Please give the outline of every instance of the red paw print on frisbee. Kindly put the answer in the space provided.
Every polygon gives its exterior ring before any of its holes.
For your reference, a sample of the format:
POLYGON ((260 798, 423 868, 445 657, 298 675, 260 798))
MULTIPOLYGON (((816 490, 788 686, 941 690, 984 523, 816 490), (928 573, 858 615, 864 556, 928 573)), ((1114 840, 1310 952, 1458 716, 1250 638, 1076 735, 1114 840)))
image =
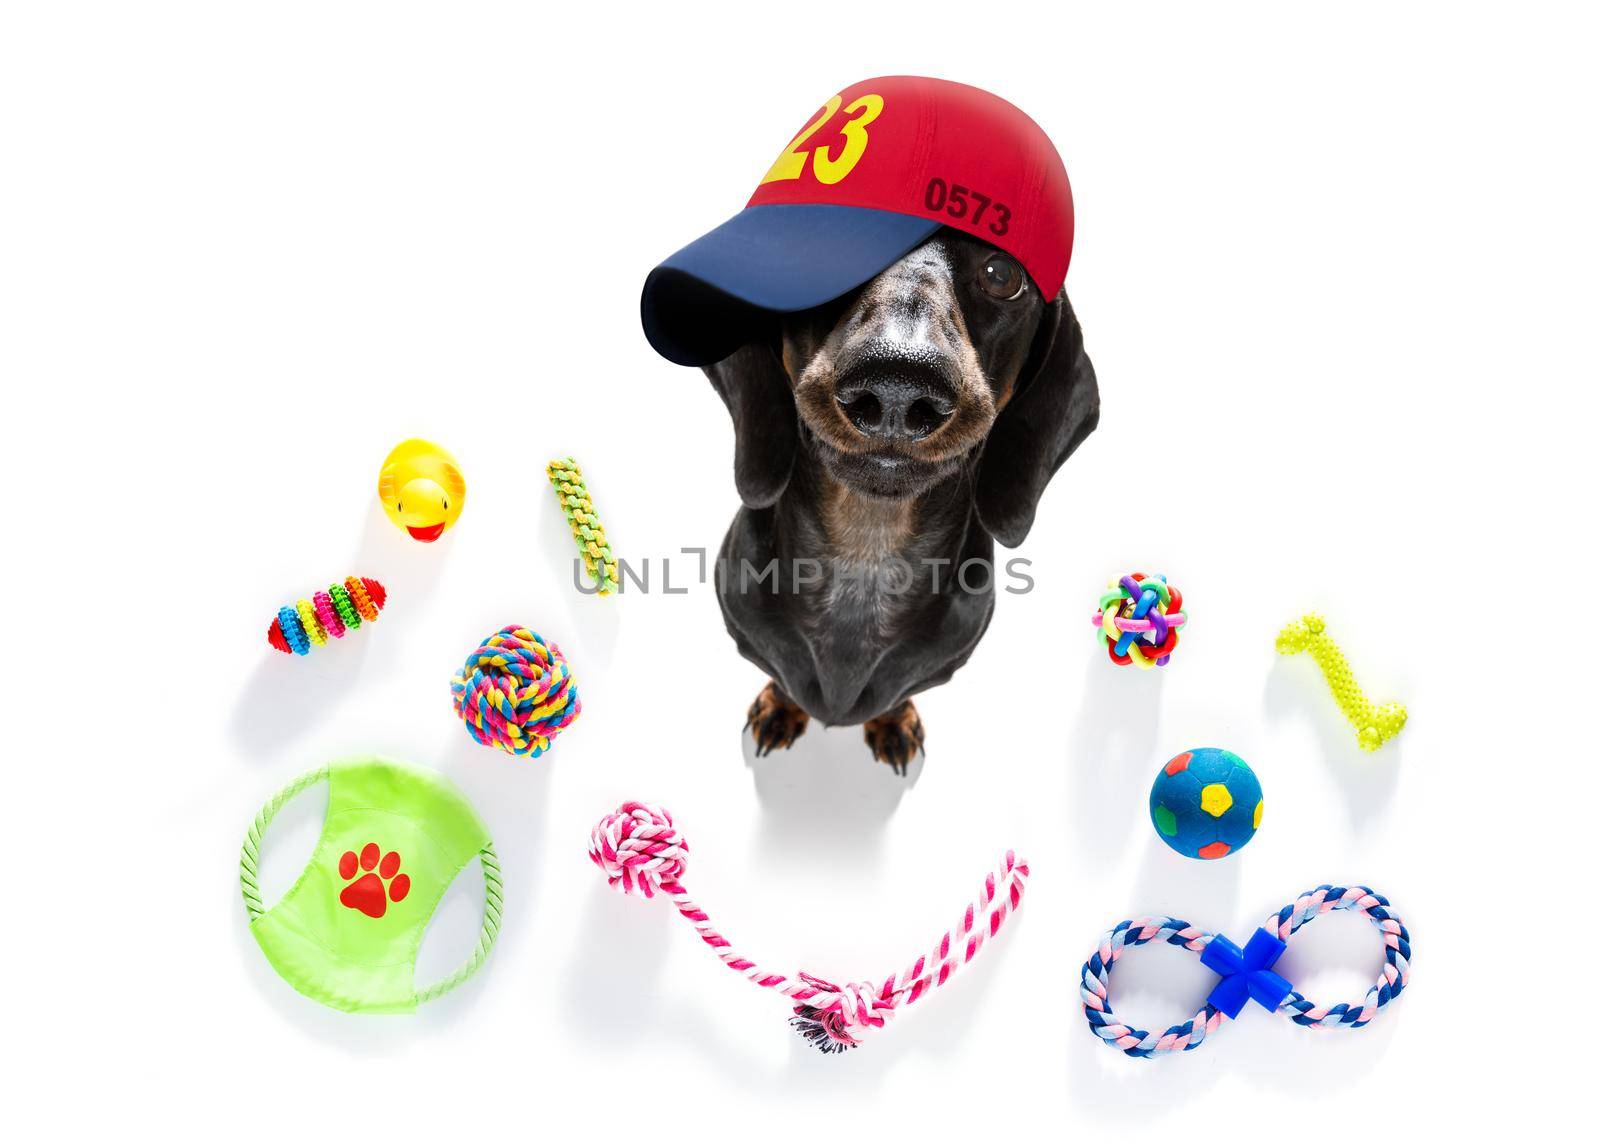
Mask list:
POLYGON ((411 886, 409 875, 399 872, 401 858, 397 852, 382 853, 377 843, 367 843, 358 855, 352 851, 346 851, 339 860, 339 873, 342 878, 350 882, 342 891, 339 899, 344 906, 358 910, 371 918, 382 918, 389 902, 398 903, 406 897, 411 886))

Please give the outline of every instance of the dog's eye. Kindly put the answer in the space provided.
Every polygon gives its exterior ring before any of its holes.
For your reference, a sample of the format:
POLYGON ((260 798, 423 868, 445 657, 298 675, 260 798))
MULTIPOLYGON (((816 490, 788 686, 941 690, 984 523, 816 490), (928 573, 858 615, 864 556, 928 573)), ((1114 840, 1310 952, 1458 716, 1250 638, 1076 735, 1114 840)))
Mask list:
POLYGON ((982 266, 980 272, 980 283, 985 293, 999 300, 1011 300, 1021 295, 1026 287, 1026 277, 1019 265, 1012 259, 1002 254, 996 254, 989 257, 982 266))

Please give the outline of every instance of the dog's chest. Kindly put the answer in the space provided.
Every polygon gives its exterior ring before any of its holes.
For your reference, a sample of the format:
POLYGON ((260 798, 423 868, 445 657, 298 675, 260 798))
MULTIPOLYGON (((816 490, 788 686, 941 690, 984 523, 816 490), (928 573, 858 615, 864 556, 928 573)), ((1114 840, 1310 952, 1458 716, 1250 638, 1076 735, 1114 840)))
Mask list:
POLYGON ((942 680, 967 655, 986 624, 993 597, 983 586, 976 593, 957 590, 962 562, 991 556, 986 543, 972 545, 970 497, 964 484, 940 490, 944 494, 910 503, 844 497, 821 481, 807 481, 769 511, 741 511, 725 540, 719 561, 718 594, 724 617, 745 655, 759 665, 814 717, 829 724, 857 723, 884 712, 915 689, 942 680))
POLYGON ((912 560, 916 522, 915 505, 905 501, 873 501, 834 487, 825 494, 821 506, 823 582, 812 601, 816 613, 846 620, 842 627, 871 644, 895 637, 895 617, 904 610, 906 598, 920 570, 912 560))

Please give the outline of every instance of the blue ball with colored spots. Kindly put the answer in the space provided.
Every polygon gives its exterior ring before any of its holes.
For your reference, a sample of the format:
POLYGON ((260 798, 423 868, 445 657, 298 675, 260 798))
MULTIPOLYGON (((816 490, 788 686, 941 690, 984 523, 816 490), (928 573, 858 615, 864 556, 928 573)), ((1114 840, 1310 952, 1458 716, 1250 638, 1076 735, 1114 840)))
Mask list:
POLYGON ((1166 763, 1156 777, 1149 799, 1151 819, 1157 833, 1170 848, 1187 857, 1211 861, 1228 855, 1247 845, 1261 824, 1263 805, 1261 786, 1251 767, 1237 755, 1225 749, 1205 747, 1184 751, 1166 763))

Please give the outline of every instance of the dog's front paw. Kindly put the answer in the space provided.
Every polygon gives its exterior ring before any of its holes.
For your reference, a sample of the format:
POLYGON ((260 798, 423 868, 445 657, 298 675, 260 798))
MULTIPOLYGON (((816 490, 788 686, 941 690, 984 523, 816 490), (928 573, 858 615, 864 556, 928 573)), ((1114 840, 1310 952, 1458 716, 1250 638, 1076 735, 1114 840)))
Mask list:
POLYGON ((787 749, 806 731, 810 716, 795 704, 773 683, 769 683, 758 696, 749 709, 745 729, 752 732, 756 745, 756 756, 763 756, 777 749, 787 749))
POLYGON ((919 752, 924 752, 924 729, 919 715, 912 702, 908 701, 894 710, 870 720, 864 724, 864 737, 875 758, 888 765, 899 775, 905 776, 909 766, 919 752))

